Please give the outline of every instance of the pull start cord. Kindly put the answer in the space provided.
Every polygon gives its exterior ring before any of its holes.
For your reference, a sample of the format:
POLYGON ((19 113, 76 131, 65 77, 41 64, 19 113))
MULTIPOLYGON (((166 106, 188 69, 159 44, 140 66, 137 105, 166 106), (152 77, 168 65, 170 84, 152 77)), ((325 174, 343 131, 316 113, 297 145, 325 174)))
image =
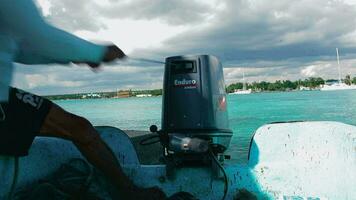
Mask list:
POLYGON ((135 61, 150 63, 161 64, 166 64, 165 62, 151 59, 142 58, 130 57, 128 56, 129 59, 135 61))

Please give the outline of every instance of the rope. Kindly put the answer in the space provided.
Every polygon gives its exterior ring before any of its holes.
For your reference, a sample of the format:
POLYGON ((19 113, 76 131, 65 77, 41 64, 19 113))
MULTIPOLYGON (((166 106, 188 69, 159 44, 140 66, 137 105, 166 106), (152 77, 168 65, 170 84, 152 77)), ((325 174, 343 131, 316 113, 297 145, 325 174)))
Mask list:
POLYGON ((9 196, 9 200, 33 200, 38 199, 40 193, 41 200, 47 194, 51 195, 51 196, 55 195, 59 199, 99 199, 101 198, 96 198, 94 194, 89 191, 92 181, 94 177, 94 169, 87 162, 82 159, 78 158, 73 158, 68 163, 62 164, 62 166, 47 179, 39 182, 38 184, 32 185, 28 188, 19 191, 14 194, 15 189, 16 179, 14 179, 10 195, 9 196))
MULTIPOLYGON (((10 192, 7 200, 37 200, 38 196, 35 195, 41 194, 41 200, 43 199, 43 195, 49 194, 54 195, 60 199, 72 199, 83 200, 94 199, 96 200, 101 198, 92 192, 90 190, 94 179, 98 178, 96 172, 93 167, 84 160, 80 158, 75 158, 71 159, 66 163, 62 164, 58 170, 51 175, 45 179, 20 190, 15 192, 18 174, 18 158, 15 158, 15 166, 14 177, 10 192)), ((104 143, 109 151, 112 153, 115 158, 115 163, 119 166, 119 161, 116 157, 112 149, 105 143, 104 143)), ((110 191, 107 191, 110 196, 112 195, 110 191)), ((97 188, 99 186, 95 184, 94 188, 97 188)))
POLYGON ((0 121, 4 121, 6 117, 5 112, 3 109, 2 105, 1 104, 0 102, 0 110, 1 116, 0 121))
POLYGON ((225 200, 226 196, 228 192, 228 178, 226 172, 224 168, 221 164, 217 159, 212 150, 211 149, 210 147, 209 149, 209 153, 210 151, 211 156, 216 163, 223 173, 224 177, 224 192, 223 196, 221 200, 225 200))

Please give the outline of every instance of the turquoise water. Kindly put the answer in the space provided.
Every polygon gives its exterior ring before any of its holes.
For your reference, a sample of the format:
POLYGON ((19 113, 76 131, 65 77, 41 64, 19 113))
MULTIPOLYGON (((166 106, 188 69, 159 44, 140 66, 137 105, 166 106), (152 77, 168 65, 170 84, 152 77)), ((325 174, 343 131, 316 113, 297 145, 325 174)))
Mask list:
MULTIPOLYGON (((230 127, 234 133, 229 151, 233 160, 241 163, 246 162, 249 143, 254 132, 263 124, 279 121, 312 120, 338 121, 350 124, 356 125, 356 90, 348 91, 329 91, 327 92, 315 91, 273 93, 259 93, 247 95, 228 95, 228 106, 230 127)), ((95 125, 104 125, 117 127, 121 129, 142 130, 148 130, 149 126, 153 124, 160 125, 161 115, 161 97, 152 97, 148 98, 105 99, 66 100, 55 101, 61 106, 69 111, 87 118, 95 125)))

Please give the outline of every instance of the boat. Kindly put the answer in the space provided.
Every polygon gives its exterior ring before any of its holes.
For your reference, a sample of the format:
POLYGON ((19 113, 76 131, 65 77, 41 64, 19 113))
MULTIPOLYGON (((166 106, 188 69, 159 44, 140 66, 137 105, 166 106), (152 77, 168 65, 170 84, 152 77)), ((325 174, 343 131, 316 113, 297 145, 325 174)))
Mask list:
MULTIPOLYGON (((356 126, 348 125, 343 123, 322 121, 316 122, 293 122, 266 124, 256 131, 251 141, 247 163, 243 164, 227 162, 223 163, 229 182, 229 189, 225 191, 223 179, 212 176, 212 169, 202 166, 187 166, 176 169, 174 178, 167 178, 167 166, 161 163, 151 164, 142 163, 141 158, 145 156, 145 151, 139 151, 125 131, 112 127, 96 127, 102 138, 114 152, 121 164, 124 170, 137 185, 144 187, 159 186, 168 196, 180 191, 187 191, 202 200, 220 200, 225 192, 227 192, 225 200, 233 200, 239 191, 248 191, 259 199, 351 199, 356 198, 356 176, 354 155, 355 151, 356 126)), ((11 192, 11 186, 22 188, 40 181, 52 174, 65 163, 72 159, 77 158, 85 160, 71 142, 62 139, 39 137, 35 139, 28 156, 21 158, 16 166, 15 157, 0 157, 0 199, 5 199, 11 192)), ((92 179, 89 185, 96 185, 96 179, 92 179)), ((161 152, 153 147, 148 152, 161 152)), ((105 192, 103 189, 97 192, 105 192)))
POLYGON ((137 97, 141 97, 139 98, 146 97, 152 97, 152 95, 150 94, 139 94, 137 95, 135 96, 137 97))
MULTIPOLYGON (((230 141, 233 133, 229 128, 228 112, 224 87, 223 70, 216 57, 203 55, 199 56, 174 56, 166 59, 162 112, 161 131, 154 124, 150 128, 151 133, 129 138, 129 132, 107 126, 95 127, 103 140, 113 152, 125 173, 137 185, 141 187, 159 186, 168 196, 181 191, 188 192, 198 199, 205 200, 262 199, 303 199, 307 200, 342 199, 356 199, 356 174, 355 167, 356 126, 337 122, 319 121, 278 122, 264 125, 255 132, 250 142, 247 163, 239 163, 228 159, 237 155, 232 151, 230 156, 225 152, 230 146, 230 141), (245 197, 248 193, 252 198, 245 197)), ((45 181, 47 177, 52 176, 68 162, 74 160, 83 161, 75 165, 75 169, 84 166, 87 176, 80 176, 87 191, 102 195, 111 188, 102 184, 103 178, 97 177, 85 159, 70 141, 58 138, 36 137, 29 151, 29 155, 21 158, 0 156, 0 199, 11 199, 23 188, 30 187, 40 183, 45 183, 45 190, 53 186, 45 181)), ((107 200, 116 199, 121 200, 119 195, 117 198, 99 198, 107 200)), ((70 181, 72 177, 66 177, 64 181, 70 181)), ((78 177, 73 181, 79 181, 78 177)))
POLYGON ((246 90, 242 89, 243 90, 236 90, 231 94, 250 94, 252 92, 251 89, 246 90))
POLYGON ((247 89, 246 84, 246 82, 245 77, 243 72, 243 88, 241 89, 234 89, 236 90, 232 93, 229 94, 249 94, 253 91, 251 89, 247 89))
POLYGON ((340 66, 339 55, 338 48, 336 48, 337 59, 338 67, 338 71, 339 75, 338 80, 337 82, 333 82, 328 84, 321 85, 323 86, 319 89, 322 91, 326 91, 343 90, 356 90, 356 85, 349 85, 345 83, 342 82, 341 77, 341 71, 340 66))
POLYGON ((338 83, 333 83, 329 85, 327 84, 323 85, 320 90, 322 91, 326 91, 343 90, 356 90, 356 85, 348 85, 344 83, 340 82, 336 82, 338 83))

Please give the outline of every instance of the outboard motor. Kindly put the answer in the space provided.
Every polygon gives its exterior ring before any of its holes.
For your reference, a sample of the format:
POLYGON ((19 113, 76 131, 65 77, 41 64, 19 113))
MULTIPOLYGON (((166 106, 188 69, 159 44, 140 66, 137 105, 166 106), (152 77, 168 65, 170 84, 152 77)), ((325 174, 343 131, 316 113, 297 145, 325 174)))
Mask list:
MULTIPOLYGON (((228 147, 232 136, 232 132, 229 128, 228 119, 225 86, 222 65, 216 57, 208 55, 198 55, 196 56, 176 56, 166 58, 163 91, 162 128, 159 132, 165 151, 165 157, 172 161, 175 165, 183 163, 211 163, 211 158, 208 153, 212 151, 215 155, 223 153, 228 147)), ((151 126, 151 132, 157 132, 157 127, 151 126)))

